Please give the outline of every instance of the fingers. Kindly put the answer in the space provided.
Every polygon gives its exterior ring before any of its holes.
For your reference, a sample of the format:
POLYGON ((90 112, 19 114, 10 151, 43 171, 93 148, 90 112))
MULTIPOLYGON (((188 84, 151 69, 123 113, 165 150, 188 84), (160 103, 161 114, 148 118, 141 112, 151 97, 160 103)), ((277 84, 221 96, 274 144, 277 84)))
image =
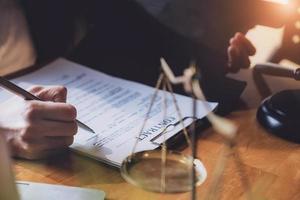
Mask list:
POLYGON ((26 107, 23 114, 24 118, 28 121, 33 121, 41 119, 50 120, 60 121, 71 122, 75 120, 76 118, 77 112, 75 107, 69 104, 63 103, 44 102, 38 101, 26 101, 26 107))
POLYGON ((232 46, 228 48, 228 62, 229 70, 230 72, 235 73, 239 71, 240 67, 240 63, 239 52, 237 48, 232 46))
POLYGON ((77 131, 77 126, 76 122, 61 122, 49 121, 43 120, 45 121, 35 122, 34 124, 30 124, 23 128, 15 134, 14 138, 11 139, 9 143, 12 148, 13 155, 24 158, 31 159, 38 159, 46 157, 60 150, 65 149, 73 143, 74 136, 77 131))
POLYGON ((78 130, 78 126, 76 122, 61 122, 51 121, 47 120, 49 121, 44 121, 36 122, 32 124, 28 125, 20 131, 20 135, 21 139, 26 141, 29 142, 39 140, 42 138, 47 137, 70 137, 74 136, 77 132, 78 130))
POLYGON ((256 53, 256 49, 252 43, 244 36, 244 34, 237 32, 239 33, 236 33, 234 37, 230 40, 230 46, 231 44, 236 45, 242 47, 240 48, 246 50, 246 53, 251 56, 255 54, 256 53))
POLYGON ((248 68, 250 65, 250 61, 249 57, 247 53, 244 49, 241 49, 235 46, 230 46, 228 50, 229 59, 229 63, 228 63, 231 69, 230 71, 235 72, 242 68, 248 68))
POLYGON ((33 86, 29 88, 28 91, 34 94, 38 93, 39 92, 43 89, 45 88, 41 86, 33 86))
POLYGON ((230 45, 228 49, 228 61, 229 71, 235 73, 239 71, 239 69, 243 68, 247 68, 251 65, 250 61, 249 56, 255 54, 256 50, 254 46, 252 44, 243 34, 239 33, 237 33, 230 41, 230 45))
POLYGON ((35 129, 36 129, 35 133, 36 132, 43 136, 54 137, 61 137, 61 136, 65 137, 69 137, 73 136, 77 133, 78 129, 78 126, 76 122, 63 122, 44 120, 40 122, 39 122, 35 129))
POLYGON ((67 96, 67 90, 66 88, 62 86, 44 87, 38 86, 34 86, 36 87, 31 88, 30 92, 34 93, 36 95, 40 98, 46 101, 62 102, 66 102, 67 96))
POLYGON ((28 152, 33 153, 45 151, 68 148, 73 142, 74 138, 72 137, 45 137, 43 138, 38 140, 34 142, 28 143, 27 144, 25 149, 27 153, 28 152))
POLYGON ((29 159, 39 159, 44 158, 57 153, 69 147, 73 142, 74 138, 72 137, 53 137, 49 138, 47 137, 42 138, 44 139, 40 139, 36 141, 27 142, 25 141, 19 142, 19 143, 14 150, 14 156, 29 159))

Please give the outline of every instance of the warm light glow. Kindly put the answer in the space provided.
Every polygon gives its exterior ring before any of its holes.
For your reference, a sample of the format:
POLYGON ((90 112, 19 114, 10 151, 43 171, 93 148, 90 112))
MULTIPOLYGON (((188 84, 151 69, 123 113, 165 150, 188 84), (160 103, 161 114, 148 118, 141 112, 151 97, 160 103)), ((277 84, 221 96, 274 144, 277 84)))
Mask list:
POLYGON ((292 38, 293 43, 295 44, 299 44, 300 42, 300 36, 298 35, 294 35, 292 38))
POLYGON ((278 3, 284 4, 288 4, 289 0, 265 0, 268 1, 278 3))
POLYGON ((296 29, 300 29, 300 21, 296 21, 295 24, 296 29))

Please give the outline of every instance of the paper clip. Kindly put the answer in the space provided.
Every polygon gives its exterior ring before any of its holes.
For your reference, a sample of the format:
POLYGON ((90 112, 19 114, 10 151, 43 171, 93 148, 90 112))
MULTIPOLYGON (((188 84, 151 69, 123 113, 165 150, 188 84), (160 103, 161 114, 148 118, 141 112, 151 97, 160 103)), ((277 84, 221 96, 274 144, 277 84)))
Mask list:
MULTIPOLYGON (((167 125, 161 132, 150 140, 150 142, 157 145, 161 145, 160 143, 156 143, 155 140, 157 140, 159 138, 163 135, 169 132, 170 131, 174 130, 173 129, 169 129, 170 127, 175 128, 176 126, 180 124, 180 120, 177 121, 177 122, 167 125)), ((183 124, 185 120, 190 119, 197 119, 197 118, 190 116, 186 116, 188 117, 184 117, 182 120, 183 124)))

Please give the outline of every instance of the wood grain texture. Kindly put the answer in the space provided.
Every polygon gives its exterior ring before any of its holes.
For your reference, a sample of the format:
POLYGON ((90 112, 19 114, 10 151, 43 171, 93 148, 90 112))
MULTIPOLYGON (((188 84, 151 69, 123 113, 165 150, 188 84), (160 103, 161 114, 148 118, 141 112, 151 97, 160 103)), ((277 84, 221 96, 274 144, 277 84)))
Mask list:
MULTIPOLYGON (((237 149, 240 155, 242 162, 242 166, 246 173, 253 190, 267 199, 278 200, 283 200, 287 199, 294 200, 299 199, 300 195, 300 145, 284 141, 269 134, 258 125, 255 118, 255 110, 251 109, 232 113, 229 118, 235 121, 240 127, 237 142, 237 149)), ((141 200, 159 199, 164 200, 174 200, 189 199, 189 193, 170 195, 165 195, 143 191, 125 182, 120 175, 119 171, 94 160, 77 155, 71 152, 67 152, 63 154, 47 160, 31 162, 33 161, 16 160, 14 165, 17 180, 41 182, 93 188, 97 188, 105 191, 108 199, 141 200)), ((219 154, 224 148, 223 139, 211 129, 208 129, 198 141, 199 145, 198 154, 208 171, 208 177, 205 183, 197 188, 199 200, 203 198, 208 190, 212 180, 212 173, 218 158, 219 154)), ((228 164, 223 175, 223 181, 220 185, 219 190, 220 199, 245 199, 245 190, 240 180, 239 172, 233 157, 228 155, 228 164)), ((189 152, 187 148, 184 152, 189 152)))

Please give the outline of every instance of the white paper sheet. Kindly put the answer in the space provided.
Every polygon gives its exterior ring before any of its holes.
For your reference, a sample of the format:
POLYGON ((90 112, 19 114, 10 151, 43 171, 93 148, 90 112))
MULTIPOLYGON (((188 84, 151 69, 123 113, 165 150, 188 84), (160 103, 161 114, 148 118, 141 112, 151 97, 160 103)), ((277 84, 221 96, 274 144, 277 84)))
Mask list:
MULTIPOLYGON (((27 88, 32 85, 63 85, 67 87, 68 91, 68 96, 67 101, 77 107, 78 119, 95 130, 96 134, 80 129, 75 137, 75 141, 71 148, 86 155, 118 167, 120 166, 123 159, 130 155, 148 109, 150 101, 155 89, 151 87, 138 83, 117 78, 104 74, 64 59, 59 59, 39 70, 13 80, 16 83, 23 87, 27 88)), ((151 117, 148 121, 142 135, 140 136, 136 151, 148 150, 158 148, 157 143, 162 143, 163 140, 169 138, 179 132, 182 128, 180 125, 170 128, 165 135, 158 137, 152 141, 167 125, 177 123, 179 118, 174 105, 170 94, 167 94, 167 112, 165 118, 163 118, 163 92, 161 91, 156 99, 151 113, 151 117)), ((188 117, 192 116, 192 99, 181 95, 176 95, 177 101, 182 113, 183 117, 188 117)), ((209 112, 205 108, 203 102, 198 101, 198 110, 197 117, 202 118, 209 112)), ((211 112, 218 104, 215 103, 208 103, 211 112)), ((185 122, 186 127, 193 121, 189 117, 185 122)), ((2 92, 0 98, 4 96, 2 92)))
POLYGON ((49 184, 20 181, 17 181, 16 183, 21 198, 19 199, 24 200, 64 200, 68 199, 75 200, 104 200, 105 198, 105 194, 103 191, 94 189, 75 187, 60 185, 49 184))

